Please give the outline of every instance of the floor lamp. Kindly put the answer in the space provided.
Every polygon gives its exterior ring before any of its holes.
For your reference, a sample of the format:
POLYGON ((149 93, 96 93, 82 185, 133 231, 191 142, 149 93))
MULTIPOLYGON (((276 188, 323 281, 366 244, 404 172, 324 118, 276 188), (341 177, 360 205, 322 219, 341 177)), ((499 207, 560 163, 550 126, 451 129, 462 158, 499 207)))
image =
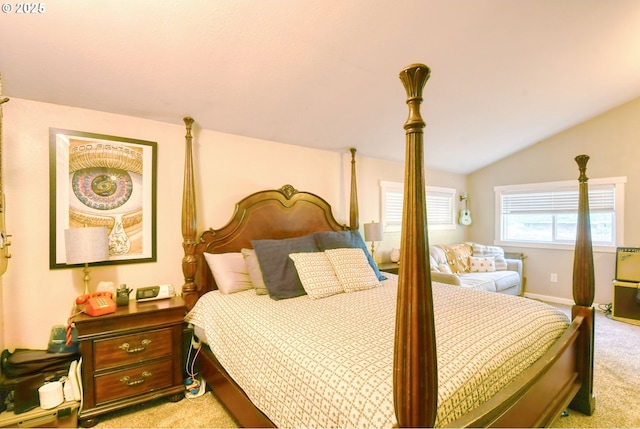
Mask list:
POLYGON ((66 265, 84 264, 84 275, 83 279, 84 285, 84 294, 89 294, 89 289, 88 285, 90 280, 88 263, 104 261, 108 259, 108 239, 106 227, 85 227, 81 228, 73 228, 65 230, 66 265))

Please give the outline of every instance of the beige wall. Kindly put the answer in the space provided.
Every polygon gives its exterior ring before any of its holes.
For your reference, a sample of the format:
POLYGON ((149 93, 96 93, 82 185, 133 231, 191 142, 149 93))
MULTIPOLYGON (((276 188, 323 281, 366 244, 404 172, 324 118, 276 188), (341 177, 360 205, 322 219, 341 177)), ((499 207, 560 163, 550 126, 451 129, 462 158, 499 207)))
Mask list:
MULTIPOLYGON (((92 287, 102 280, 126 284, 131 288, 170 282, 179 289, 183 282, 181 267, 182 254, 181 213, 185 129, 181 118, 176 118, 176 125, 105 113, 14 98, 3 106, 4 119, 3 162, 4 188, 7 199, 7 231, 13 235, 9 268, 1 280, 0 299, 4 328, 0 334, 0 348, 46 348, 51 326, 65 323, 72 308, 72 301, 82 290, 80 269, 49 270, 49 127, 59 128, 154 141, 158 143, 157 247, 158 263, 133 264, 91 268, 92 287)), ((348 224, 350 157, 347 148, 341 154, 197 129, 196 117, 194 145, 197 192, 198 229, 220 227, 230 219, 235 202, 250 193, 287 184, 323 196, 334 208, 337 220, 348 224)), ((361 224, 380 219, 380 180, 402 181, 404 176, 403 164, 358 157, 358 181, 361 224)), ((464 176, 434 171, 426 171, 429 185, 463 188, 466 182, 464 176)), ((466 229, 459 228, 434 235, 433 241, 451 242, 464 240, 466 229)), ((387 259, 390 248, 399 246, 399 235, 390 234, 380 246, 379 260, 387 259)), ((404 146, 404 133, 400 123, 398 141, 404 146)))
MULTIPOLYGON (((81 271, 77 269, 49 270, 49 126, 154 141, 158 142, 158 233, 157 240, 158 262, 92 268, 92 286, 103 280, 125 283, 132 288, 162 283, 182 284, 181 258, 183 254, 180 222, 185 129, 180 117, 172 124, 143 120, 137 118, 18 99, 4 105, 3 173, 7 207, 6 220, 8 233, 13 234, 9 270, 0 280, 0 348, 30 347, 45 349, 52 324, 65 324, 74 297, 81 293, 81 271)), ((640 129, 636 124, 640 113, 640 103, 638 99, 548 139, 466 177, 437 170, 426 170, 427 185, 457 188, 470 194, 474 224, 448 231, 433 231, 429 233, 430 243, 449 243, 469 240, 490 244, 494 237, 494 185, 577 179, 577 170, 573 157, 584 152, 592 156, 588 170, 589 177, 627 176, 625 246, 640 246, 640 226, 633 215, 640 207, 639 181, 640 129)), ((350 156, 346 147, 344 153, 329 152, 197 129, 197 117, 194 144, 197 174, 199 230, 221 226, 230 219, 235 202, 249 193, 286 184, 321 195, 331 203, 340 222, 348 222, 350 156)), ((527 291, 535 295, 571 299, 572 252, 537 249, 509 248, 526 254, 527 291), (550 272, 558 273, 559 283, 549 283, 550 272)), ((380 219, 380 180, 403 181, 404 164, 358 157, 358 176, 360 224, 380 219)), ((595 253, 596 302, 611 302, 611 279, 614 273, 614 254, 595 253)), ((400 234, 387 234, 378 247, 377 260, 387 260, 390 249, 399 246, 400 234)), ((404 144, 404 135, 400 129, 398 144, 404 144)))
MULTIPOLYGON (((640 207, 640 128, 640 99, 636 99, 545 140, 468 176, 469 190, 472 200, 473 225, 469 229, 469 238, 474 241, 489 243, 493 242, 495 229, 494 186, 568 180, 577 180, 579 173, 573 157, 587 153, 591 158, 587 166, 587 177, 594 178, 626 176, 624 242, 618 245, 631 246, 640 246, 640 224, 637 220, 640 207)), ((573 263, 573 251, 525 248, 507 249, 526 253, 525 268, 527 280, 526 291, 531 294, 572 299, 571 287, 573 263), (550 273, 558 273, 558 283, 550 283, 550 273)), ((606 303, 612 302, 612 290, 611 281, 615 274, 615 253, 594 252, 596 284, 595 303, 606 303)))

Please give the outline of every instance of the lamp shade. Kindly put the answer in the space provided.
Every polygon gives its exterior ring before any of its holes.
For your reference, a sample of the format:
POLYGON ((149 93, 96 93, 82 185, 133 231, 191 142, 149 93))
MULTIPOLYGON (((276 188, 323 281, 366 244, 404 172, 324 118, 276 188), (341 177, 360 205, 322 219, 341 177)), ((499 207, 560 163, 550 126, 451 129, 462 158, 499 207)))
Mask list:
POLYGON ((364 233, 365 241, 369 241, 373 242, 378 241, 382 241, 383 237, 383 231, 382 224, 373 222, 371 223, 364 224, 364 233))
POLYGON ((67 265, 88 263, 104 261, 108 259, 108 236, 106 227, 85 227, 83 228, 73 228, 65 230, 65 238, 66 260, 67 265))

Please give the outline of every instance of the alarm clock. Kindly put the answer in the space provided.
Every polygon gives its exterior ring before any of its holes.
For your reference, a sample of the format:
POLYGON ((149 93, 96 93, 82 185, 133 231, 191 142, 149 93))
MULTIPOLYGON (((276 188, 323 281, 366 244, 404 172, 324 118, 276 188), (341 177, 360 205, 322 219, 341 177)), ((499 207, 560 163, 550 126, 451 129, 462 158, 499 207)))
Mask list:
POLYGON ((136 301, 140 302, 145 301, 157 300, 162 299, 166 299, 175 296, 175 292, 173 286, 169 284, 145 287, 136 289, 136 301))

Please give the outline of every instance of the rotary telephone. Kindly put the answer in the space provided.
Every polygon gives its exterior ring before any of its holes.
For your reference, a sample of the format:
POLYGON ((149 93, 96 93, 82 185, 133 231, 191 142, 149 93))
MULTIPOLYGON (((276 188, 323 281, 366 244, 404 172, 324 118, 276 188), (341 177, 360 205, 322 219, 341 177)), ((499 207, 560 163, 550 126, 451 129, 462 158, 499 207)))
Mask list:
POLYGON ((85 305, 84 312, 91 316, 98 316, 115 312, 116 310, 116 305, 112 298, 112 292, 98 292, 82 295, 75 299, 76 305, 85 305))

